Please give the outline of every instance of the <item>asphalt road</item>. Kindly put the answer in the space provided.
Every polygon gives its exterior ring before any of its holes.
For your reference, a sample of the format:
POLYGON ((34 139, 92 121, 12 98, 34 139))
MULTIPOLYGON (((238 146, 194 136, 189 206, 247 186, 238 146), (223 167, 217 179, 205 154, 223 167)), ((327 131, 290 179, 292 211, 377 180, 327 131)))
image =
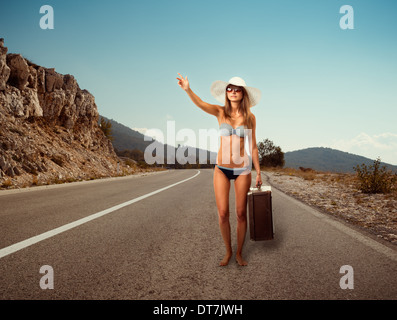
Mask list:
MULTIPOLYGON (((248 263, 248 267, 240 267, 232 260, 226 268, 217 266, 225 253, 217 222, 217 214, 212 184, 213 170, 197 170, 174 170, 142 176, 136 176, 47 187, 38 187, 25 191, 0 191, 0 299, 9 299, 226 299, 397 299, 397 252, 395 248, 295 200, 273 188, 273 209, 275 228, 275 240, 255 242, 249 240, 248 229, 244 255, 248 263), (341 289, 340 279, 350 274, 349 283, 353 288, 341 289), (351 266, 349 274, 340 273, 341 266, 351 266), (54 289, 41 289, 52 284, 54 289), (45 234, 43 240, 37 236, 45 234)), ((234 192, 232 184, 230 202, 233 247, 236 247, 234 192)))

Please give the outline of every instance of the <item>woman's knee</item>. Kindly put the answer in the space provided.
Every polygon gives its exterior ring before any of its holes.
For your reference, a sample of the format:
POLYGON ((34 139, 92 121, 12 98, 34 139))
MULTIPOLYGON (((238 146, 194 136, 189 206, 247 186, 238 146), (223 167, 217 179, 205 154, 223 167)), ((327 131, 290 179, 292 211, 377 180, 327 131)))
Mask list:
POLYGON ((247 212, 246 208, 238 208, 236 209, 237 221, 240 222, 245 222, 247 219, 247 212))
POLYGON ((228 222, 229 220, 229 210, 227 209, 218 209, 219 222, 222 223, 228 222))

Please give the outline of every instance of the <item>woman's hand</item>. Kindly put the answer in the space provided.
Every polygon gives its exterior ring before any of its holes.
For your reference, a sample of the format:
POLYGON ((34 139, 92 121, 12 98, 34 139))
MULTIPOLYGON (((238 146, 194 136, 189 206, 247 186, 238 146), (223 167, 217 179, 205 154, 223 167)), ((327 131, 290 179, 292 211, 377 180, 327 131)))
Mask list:
POLYGON ((177 74, 181 77, 179 78, 175 78, 178 80, 178 84, 183 90, 187 91, 189 88, 189 82, 187 76, 186 77, 184 80, 183 76, 179 73, 177 74))
POLYGON ((262 181, 261 174, 257 174, 256 178, 256 182, 255 186, 258 188, 260 188, 262 185, 262 181))

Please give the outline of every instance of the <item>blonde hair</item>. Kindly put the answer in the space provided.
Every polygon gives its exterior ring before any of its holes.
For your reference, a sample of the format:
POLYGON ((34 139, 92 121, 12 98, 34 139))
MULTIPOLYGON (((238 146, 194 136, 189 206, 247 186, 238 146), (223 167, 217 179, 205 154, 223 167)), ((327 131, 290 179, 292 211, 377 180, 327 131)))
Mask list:
MULTIPOLYGON (((243 115, 244 123, 248 128, 248 129, 252 129, 253 124, 252 123, 252 112, 250 111, 251 105, 250 99, 248 94, 244 87, 239 87, 242 88, 243 96, 238 108, 238 112, 243 115)), ((230 100, 228 98, 226 92, 225 103, 224 114, 227 119, 231 120, 231 113, 232 109, 230 100)))

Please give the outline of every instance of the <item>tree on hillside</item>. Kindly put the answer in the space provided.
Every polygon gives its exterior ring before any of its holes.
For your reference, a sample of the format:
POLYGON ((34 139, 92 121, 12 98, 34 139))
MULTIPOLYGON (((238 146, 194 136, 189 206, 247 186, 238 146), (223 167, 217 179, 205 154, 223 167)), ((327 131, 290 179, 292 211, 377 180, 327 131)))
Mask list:
POLYGON ((102 116, 99 124, 100 128, 108 139, 112 141, 114 140, 114 137, 112 135, 112 125, 110 121, 108 120, 107 122, 102 116))
POLYGON ((283 167, 285 163, 284 157, 284 153, 279 146, 275 146, 273 142, 268 139, 265 139, 257 144, 258 148, 259 157, 259 161, 261 166, 270 167, 283 167))

